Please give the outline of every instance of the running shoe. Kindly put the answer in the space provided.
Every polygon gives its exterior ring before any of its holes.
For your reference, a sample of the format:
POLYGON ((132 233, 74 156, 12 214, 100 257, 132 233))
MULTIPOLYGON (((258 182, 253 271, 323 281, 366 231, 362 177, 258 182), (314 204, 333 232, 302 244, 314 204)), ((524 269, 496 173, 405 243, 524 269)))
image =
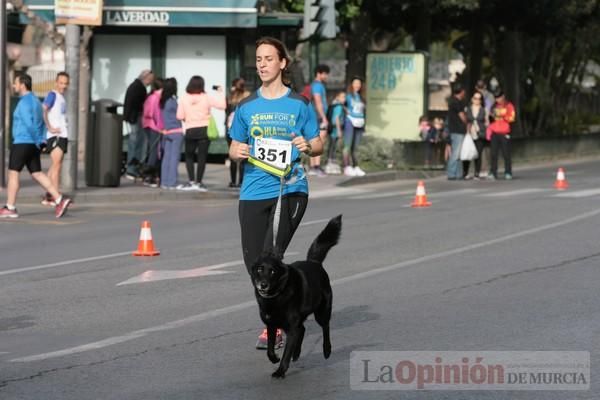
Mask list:
POLYGON ((55 212, 56 218, 60 218, 64 216, 69 206, 72 202, 71 198, 68 197, 63 195, 61 201, 57 204, 55 208, 55 212))
POLYGON ((5 205, 4 207, 0 209, 0 218, 17 218, 20 216, 19 215, 16 208, 13 210, 8 209, 7 205, 6 207, 5 205))
POLYGON ((50 194, 48 193, 47 193, 42 196, 41 204, 45 206, 55 206, 55 204, 54 200, 50 194))
POLYGON ((360 167, 357 166, 353 168, 355 177, 356 176, 361 177, 366 175, 366 171, 365 173, 360 167))
MULTIPOLYGON (((267 349, 268 345, 268 337, 267 330, 265 327, 261 333, 258 338, 258 340, 256 344, 256 349, 263 350, 267 349)), ((283 347, 284 343, 283 337, 281 329, 277 329, 276 333, 275 348, 279 348, 283 347)))

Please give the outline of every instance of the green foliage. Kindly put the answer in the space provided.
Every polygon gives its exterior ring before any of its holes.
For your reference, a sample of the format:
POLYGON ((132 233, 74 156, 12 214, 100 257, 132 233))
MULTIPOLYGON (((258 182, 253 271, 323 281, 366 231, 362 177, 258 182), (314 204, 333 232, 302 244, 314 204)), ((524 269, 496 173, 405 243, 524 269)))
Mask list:
POLYGON ((358 149, 358 157, 362 168, 367 171, 383 170, 388 168, 388 164, 392 162, 393 158, 392 152, 393 144, 391 140, 379 137, 376 137, 367 135, 362 140, 358 149))

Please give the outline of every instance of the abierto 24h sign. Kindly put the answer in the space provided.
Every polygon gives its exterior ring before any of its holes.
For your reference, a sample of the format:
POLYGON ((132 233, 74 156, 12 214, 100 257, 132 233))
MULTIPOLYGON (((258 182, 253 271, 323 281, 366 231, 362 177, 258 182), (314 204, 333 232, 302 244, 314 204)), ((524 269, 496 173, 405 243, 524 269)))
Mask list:
POLYGON ((427 110, 426 98, 427 82, 427 69, 426 56, 422 53, 368 53, 367 58, 366 97, 366 114, 367 120, 366 129, 369 134, 390 139, 407 140, 419 140, 418 131, 418 120, 420 116, 425 114, 427 110))

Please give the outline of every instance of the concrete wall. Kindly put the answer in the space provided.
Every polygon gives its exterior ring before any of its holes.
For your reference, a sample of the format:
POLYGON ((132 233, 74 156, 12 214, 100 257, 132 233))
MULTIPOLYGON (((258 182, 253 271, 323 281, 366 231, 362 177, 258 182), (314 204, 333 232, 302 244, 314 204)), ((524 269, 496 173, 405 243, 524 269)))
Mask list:
MULTIPOLYGON (((566 158, 575 159, 579 157, 600 155, 600 133, 573 135, 557 137, 523 138, 513 138, 512 145, 512 154, 513 162, 522 162, 541 161, 566 158)), ((422 168, 424 164, 425 144, 421 142, 408 142, 394 141, 392 154, 395 165, 401 169, 407 169, 422 168)), ((444 165, 443 156, 443 146, 441 143, 438 147, 438 158, 434 164, 444 165)), ((487 158, 489 154, 484 154, 484 165, 487 158)), ((484 152, 489 152, 489 149, 484 152)))

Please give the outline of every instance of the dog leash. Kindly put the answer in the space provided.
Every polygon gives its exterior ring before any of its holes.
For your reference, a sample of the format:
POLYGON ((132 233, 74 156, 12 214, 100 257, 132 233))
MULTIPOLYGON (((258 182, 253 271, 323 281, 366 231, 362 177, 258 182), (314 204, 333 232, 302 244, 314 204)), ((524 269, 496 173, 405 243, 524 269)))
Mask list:
POLYGON ((284 185, 284 181, 285 177, 282 175, 280 178, 280 188, 277 202, 274 214, 273 221, 273 249, 276 249, 276 241, 278 233, 281 213, 282 197, 284 185))

